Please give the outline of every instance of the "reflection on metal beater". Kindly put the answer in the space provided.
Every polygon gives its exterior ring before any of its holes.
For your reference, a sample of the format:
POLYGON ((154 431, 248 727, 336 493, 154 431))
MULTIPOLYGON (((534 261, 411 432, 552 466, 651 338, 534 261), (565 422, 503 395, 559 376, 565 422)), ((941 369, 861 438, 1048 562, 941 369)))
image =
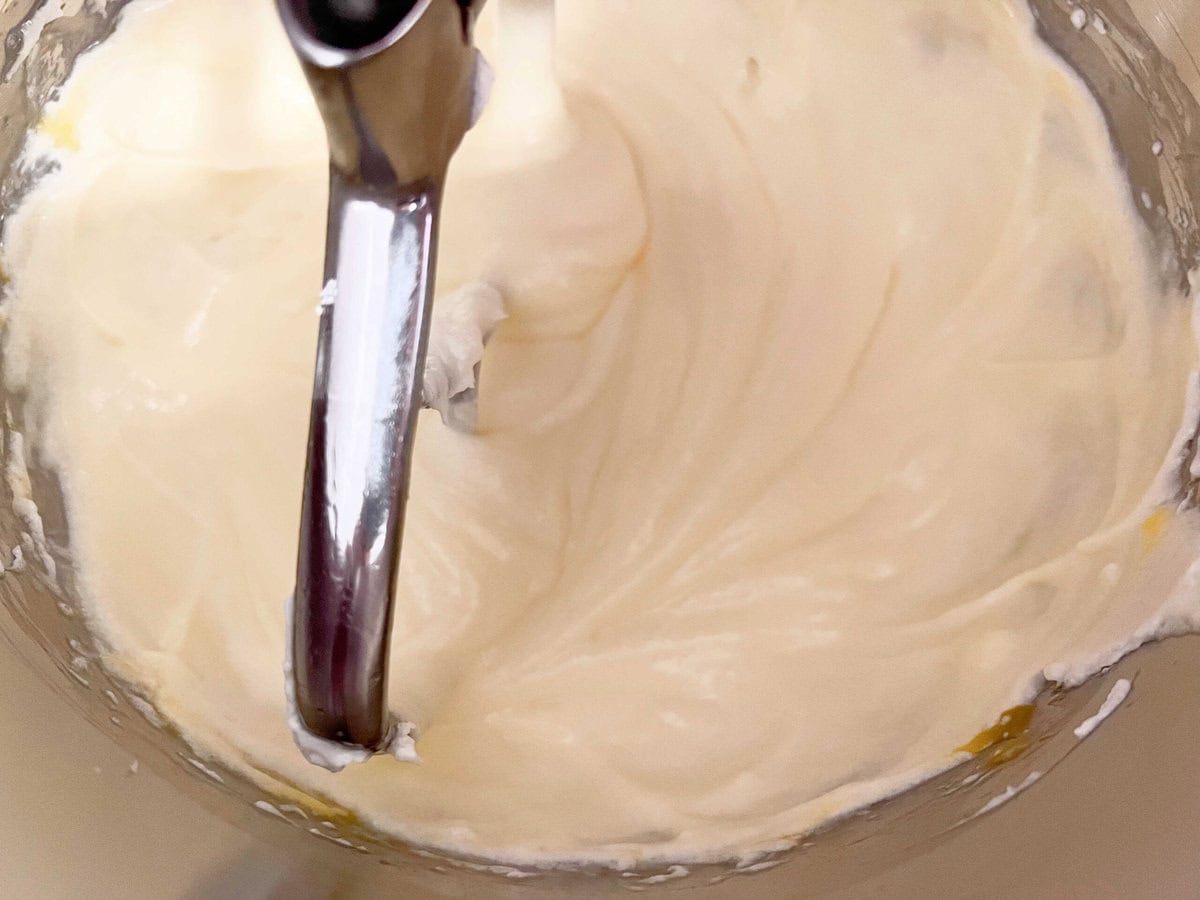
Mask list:
POLYGON ((480 3, 467 0, 417 0, 392 4, 360 0, 278 0, 279 11, 323 114, 330 143, 331 174, 325 279, 332 286, 321 313, 290 650, 290 678, 302 748, 308 736, 352 752, 385 750, 395 735, 387 716, 386 680, 394 582, 400 553, 412 450, 430 318, 439 201, 448 163, 470 123, 476 102, 477 55, 471 44, 471 23, 480 3))

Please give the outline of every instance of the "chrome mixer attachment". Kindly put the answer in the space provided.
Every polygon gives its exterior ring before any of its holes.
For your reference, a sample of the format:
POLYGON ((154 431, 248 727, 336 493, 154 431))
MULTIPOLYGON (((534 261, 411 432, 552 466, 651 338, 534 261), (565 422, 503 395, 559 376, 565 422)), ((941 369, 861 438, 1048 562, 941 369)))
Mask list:
POLYGON ((328 134, 331 172, 325 270, 290 642, 289 692, 294 698, 293 723, 317 739, 350 750, 381 751, 392 741, 394 726, 387 713, 387 669, 393 593, 401 547, 411 461, 431 312, 440 196, 449 162, 474 116, 479 62, 470 37, 479 0, 277 0, 279 11, 320 108, 328 134))

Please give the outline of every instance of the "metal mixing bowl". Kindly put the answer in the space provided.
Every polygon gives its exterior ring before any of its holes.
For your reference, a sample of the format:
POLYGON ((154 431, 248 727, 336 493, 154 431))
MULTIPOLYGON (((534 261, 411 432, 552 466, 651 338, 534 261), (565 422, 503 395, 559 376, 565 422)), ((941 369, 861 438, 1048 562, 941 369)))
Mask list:
MULTIPOLYGON (((0 394, 5 406, 0 457, 6 471, 23 452, 36 505, 55 564, 53 577, 26 552, 26 564, 0 576, 0 651, 21 655, 92 722, 178 785, 181 803, 198 802, 307 861, 350 873, 360 890, 414 896, 617 896, 631 889, 665 892, 690 889, 702 897, 923 895, 933 888, 951 896, 1082 895, 1186 896, 1200 886, 1200 856, 1193 844, 1200 831, 1200 776, 1191 758, 1200 730, 1190 699, 1200 691, 1200 638, 1178 638, 1144 649, 1079 689, 1044 692, 1024 752, 1000 766, 986 755, 894 800, 864 811, 809 839, 800 849, 738 868, 698 866, 682 879, 675 870, 651 870, 624 877, 601 871, 534 873, 495 872, 466 860, 443 859, 404 846, 346 819, 323 825, 288 784, 268 793, 195 753, 130 686, 102 669, 78 601, 67 518, 59 479, 34 447, 22 447, 23 397, 0 394), (1095 708, 1118 677, 1137 677, 1134 699, 1101 734, 1096 753, 1080 754, 1071 727, 1095 708), (1036 785, 993 815, 975 816, 992 798, 1042 772, 1036 785), (1136 881, 1163 872, 1167 859, 1175 860, 1174 883, 1136 881), (313 829, 352 848, 317 839, 313 829)), ((1031 0, 1045 37, 1084 77, 1106 112, 1140 209, 1173 262, 1166 275, 1181 284, 1200 258, 1200 64, 1200 5, 1191 0, 1031 0), (1086 28, 1071 20, 1078 8, 1087 14, 1086 28)), ((109 33, 125 0, 0 0, 0 31, 6 35, 0 78, 0 223, 40 173, 20 159, 26 133, 68 74, 77 56, 109 33)), ((29 540, 32 522, 10 478, 0 479, 0 562, 29 540)), ((1178 495, 1187 527, 1197 526, 1196 485, 1181 470, 1178 495)), ((1156 562, 1169 575, 1182 565, 1179 553, 1156 562)))

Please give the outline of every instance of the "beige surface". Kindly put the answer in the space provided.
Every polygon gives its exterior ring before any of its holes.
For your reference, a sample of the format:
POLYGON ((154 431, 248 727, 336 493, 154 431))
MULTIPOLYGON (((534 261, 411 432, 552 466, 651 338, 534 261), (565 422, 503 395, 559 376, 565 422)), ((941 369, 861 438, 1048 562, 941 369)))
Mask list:
POLYGON ((190 803, 180 803, 177 791, 140 764, 137 774, 130 772, 134 758, 87 723, 16 657, 6 644, 0 644, 0 708, 6 725, 0 733, 0 891, 7 896, 58 897, 84 890, 96 897, 128 896, 127 887, 135 885, 134 896, 182 896, 211 870, 220 869, 257 842, 190 803))

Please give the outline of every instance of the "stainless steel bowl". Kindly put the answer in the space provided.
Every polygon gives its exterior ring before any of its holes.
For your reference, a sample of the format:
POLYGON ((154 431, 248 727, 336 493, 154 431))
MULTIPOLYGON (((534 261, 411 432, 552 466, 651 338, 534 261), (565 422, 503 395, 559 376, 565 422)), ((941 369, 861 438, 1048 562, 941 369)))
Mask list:
MULTIPOLYGON (((696 867, 685 878, 670 870, 649 870, 624 877, 601 871, 523 873, 490 871, 478 861, 447 859, 406 847, 343 817, 324 822, 283 783, 270 794, 195 754, 136 692, 99 666, 71 568, 71 536, 59 480, 34 447, 22 447, 25 409, 22 396, 0 394, 5 406, 0 460, 6 468, 23 452, 54 563, 54 579, 37 563, 0 576, 0 652, 21 657, 93 724, 173 784, 166 805, 201 804, 256 836, 242 847, 244 865, 193 889, 273 896, 250 885, 247 873, 296 868, 316 895, 339 889, 339 896, 618 896, 632 888, 665 892, 693 888, 702 897, 924 896, 934 889, 947 896, 1194 896, 1200 880, 1200 769, 1192 759, 1200 734, 1193 698, 1200 695, 1200 638, 1177 638, 1142 650, 1074 691, 1048 690, 1040 700, 1027 746, 1015 760, 994 767, 985 756, 900 797, 842 821, 797 849, 737 870, 729 866, 696 867), (1091 712, 1118 677, 1137 677, 1133 699, 1094 737, 1081 745, 1069 727, 1091 712), (1034 786, 991 814, 974 816, 992 799, 1034 772, 1044 773, 1034 786)), ((1083 76, 1105 109, 1140 208, 1173 262, 1167 275, 1181 284, 1200 258, 1200 5, 1191 0, 1031 0, 1045 37, 1083 76), (1089 25, 1081 30, 1071 20, 1076 8, 1086 11, 1089 25)), ((126 0, 9 0, 0 3, 0 31, 6 35, 0 78, 0 223, 40 173, 20 161, 25 134, 82 52, 107 35, 126 0)), ((0 561, 7 560, 31 527, 8 479, 0 479, 0 561)), ((1178 497, 1193 519, 1197 486, 1181 471, 1178 497)), ((78 787, 62 785, 48 793, 68 808, 78 787)), ((13 674, 3 690, 15 691, 24 679, 13 674)), ((177 813, 156 810, 163 828, 177 813)), ((69 752, 49 745, 44 753, 69 752)))

